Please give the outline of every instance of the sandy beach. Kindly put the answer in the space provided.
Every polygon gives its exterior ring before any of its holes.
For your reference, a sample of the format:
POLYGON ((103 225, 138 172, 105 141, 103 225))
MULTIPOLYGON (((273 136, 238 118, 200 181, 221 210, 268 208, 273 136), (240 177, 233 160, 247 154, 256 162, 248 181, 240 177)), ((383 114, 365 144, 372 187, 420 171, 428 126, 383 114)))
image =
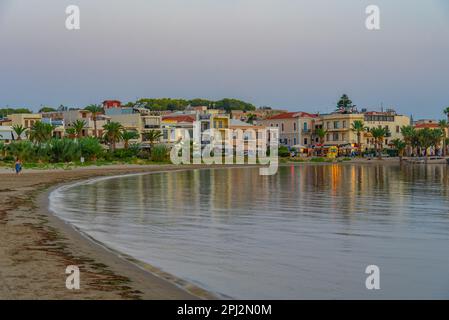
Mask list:
MULTIPOLYGON (((0 168, 0 299, 183 299, 214 298, 209 293, 185 283, 167 274, 155 274, 156 270, 145 270, 111 252, 87 239, 70 226, 49 213, 47 203, 49 191, 57 185, 94 177, 181 169, 173 165, 155 166, 114 166, 79 168, 68 170, 27 170, 22 174, 17 176, 7 169, 0 168), (78 265, 81 273, 81 290, 68 290, 65 285, 66 277, 65 270, 68 265, 78 265)), ((194 165, 188 169, 195 169, 194 165)))

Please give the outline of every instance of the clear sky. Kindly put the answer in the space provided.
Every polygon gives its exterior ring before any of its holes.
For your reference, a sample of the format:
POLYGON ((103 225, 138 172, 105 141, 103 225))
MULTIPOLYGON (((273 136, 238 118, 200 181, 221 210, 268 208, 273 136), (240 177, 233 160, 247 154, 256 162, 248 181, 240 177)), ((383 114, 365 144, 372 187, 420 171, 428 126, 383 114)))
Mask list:
POLYGON ((333 110, 340 95, 346 92, 359 107, 379 109, 382 102, 385 107, 395 106, 400 113, 414 114, 415 118, 442 118, 441 110, 449 105, 449 1, 443 0, 138 0, 0 0, 0 106, 30 107, 36 110, 42 105, 82 106, 114 97, 125 102, 142 97, 167 97, 220 99, 226 97, 235 97, 260 105, 296 110, 329 112, 333 110), (81 13, 81 31, 65 30, 65 7, 70 4, 80 5, 81 13), (376 3, 381 9, 381 30, 372 32, 365 28, 365 7, 376 3))

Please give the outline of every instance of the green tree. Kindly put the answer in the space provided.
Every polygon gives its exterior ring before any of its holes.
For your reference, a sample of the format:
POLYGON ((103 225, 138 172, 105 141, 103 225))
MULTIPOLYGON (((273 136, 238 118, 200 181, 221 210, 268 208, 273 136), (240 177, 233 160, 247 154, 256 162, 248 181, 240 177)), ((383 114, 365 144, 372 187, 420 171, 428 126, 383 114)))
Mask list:
POLYGON ((122 140, 123 134, 123 127, 120 123, 116 122, 109 122, 103 126, 104 132, 104 140, 108 143, 110 147, 110 151, 113 152, 116 148, 116 144, 122 140))
POLYGON ((417 135, 417 133, 414 127, 407 125, 409 126, 402 126, 401 129, 401 133, 405 142, 407 146, 407 156, 411 156, 413 146, 416 145, 417 135))
POLYGON ((96 161, 99 156, 103 153, 103 148, 98 139, 99 138, 91 137, 86 137, 79 139, 78 142, 80 148, 81 154, 85 159, 90 160, 96 161))
POLYGON ((2 108, 4 109, 0 109, 0 118, 4 118, 11 114, 18 114, 29 113, 33 113, 33 112, 26 108, 16 108, 18 109, 10 108, 2 108))
POLYGON ((375 141, 376 150, 379 159, 382 159, 382 150, 383 142, 386 135, 387 137, 388 131, 386 128, 379 127, 375 128, 371 128, 370 131, 375 141))
POLYGON ((124 130, 122 134, 122 139, 124 142, 124 149, 126 149, 126 151, 129 147, 129 142, 130 140, 134 140, 139 138, 139 134, 135 131, 128 131, 124 130))
POLYGON ((359 156, 363 155, 362 154, 361 136, 366 130, 366 128, 363 121, 361 120, 356 120, 352 123, 351 128, 351 130, 356 133, 357 137, 357 143, 359 151, 359 156))
POLYGON ((144 133, 143 136, 143 140, 149 142, 151 147, 155 144, 155 142, 159 141, 162 136, 162 135, 161 131, 157 130, 151 130, 149 131, 144 133))
POLYGON ((353 113, 355 110, 356 106, 354 105, 353 104, 352 100, 349 98, 347 94, 343 94, 337 104, 337 112, 348 114, 346 113, 353 113))
POLYGON ((37 121, 31 128, 28 132, 29 134, 29 139, 34 142, 38 144, 40 144, 46 142, 52 138, 52 135, 54 128, 51 124, 44 123, 40 121, 37 121))
POLYGON ((70 139, 65 138, 61 139, 53 139, 49 142, 50 150, 50 156, 52 162, 71 162, 80 159, 81 155, 81 150, 77 142, 70 139))
POLYGON ((75 128, 71 127, 72 128, 67 128, 65 131, 68 136, 68 138, 73 139, 76 137, 76 132, 75 128))
POLYGON ((447 146, 446 142, 447 136, 447 130, 449 125, 447 120, 440 120, 439 123, 439 127, 443 132, 443 153, 442 151, 443 156, 446 156, 447 150, 447 146))
POLYGON ((394 145, 394 146, 398 152, 398 154, 400 162, 402 162, 404 153, 405 148, 406 150, 407 145, 404 140, 399 139, 395 139, 390 142, 394 145))
POLYGON ((258 117, 254 114, 250 113, 249 115, 248 113, 247 120, 246 122, 250 124, 253 124, 254 122, 257 118, 258 117))
POLYGON ((16 135, 17 136, 16 139, 18 141, 22 140, 22 135, 28 130, 24 126, 15 124, 17 125, 13 125, 12 128, 13 131, 16 135))
POLYGON ((79 138, 83 137, 82 136, 83 131, 86 126, 86 122, 83 120, 77 120, 71 124, 71 127, 74 129, 76 137, 79 138))
POLYGON ((54 112, 57 110, 51 107, 42 107, 38 112, 39 113, 43 113, 54 112))
POLYGON ((98 137, 97 130, 97 123, 98 115, 102 114, 104 111, 102 106, 94 104, 90 104, 92 105, 89 105, 84 109, 90 111, 92 114, 92 119, 94 123, 94 136, 97 137, 98 137))

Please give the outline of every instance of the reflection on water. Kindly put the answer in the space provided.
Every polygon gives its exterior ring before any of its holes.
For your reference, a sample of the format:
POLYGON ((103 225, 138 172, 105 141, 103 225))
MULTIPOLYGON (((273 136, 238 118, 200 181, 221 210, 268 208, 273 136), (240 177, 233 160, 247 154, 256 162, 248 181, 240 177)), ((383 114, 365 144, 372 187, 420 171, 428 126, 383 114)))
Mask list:
POLYGON ((175 172, 117 178, 80 185, 54 193, 51 198, 51 207, 61 217, 72 223, 91 236, 111 247, 219 294, 236 298, 449 298, 449 177, 447 166, 346 165, 312 165, 281 167, 276 176, 260 176, 257 169, 228 169, 175 172), (372 264, 379 265, 381 273, 381 291, 368 291, 365 287, 365 267, 372 264))

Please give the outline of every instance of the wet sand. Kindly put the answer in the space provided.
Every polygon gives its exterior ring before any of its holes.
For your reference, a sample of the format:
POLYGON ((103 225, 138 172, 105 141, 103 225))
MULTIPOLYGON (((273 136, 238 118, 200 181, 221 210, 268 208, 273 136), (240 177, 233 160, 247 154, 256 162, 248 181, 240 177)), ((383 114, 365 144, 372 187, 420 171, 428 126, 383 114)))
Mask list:
POLYGON ((214 297, 203 290, 147 266, 145 270, 86 238, 64 222, 49 213, 47 204, 49 191, 57 185, 100 176, 117 175, 133 173, 200 168, 195 166, 181 167, 172 165, 156 166, 128 166, 86 167, 69 170, 29 170, 18 176, 6 169, 0 169, 0 299, 193 299, 214 297), (64 271, 68 265, 79 265, 81 276, 81 290, 68 290, 65 285, 67 276, 64 271))

